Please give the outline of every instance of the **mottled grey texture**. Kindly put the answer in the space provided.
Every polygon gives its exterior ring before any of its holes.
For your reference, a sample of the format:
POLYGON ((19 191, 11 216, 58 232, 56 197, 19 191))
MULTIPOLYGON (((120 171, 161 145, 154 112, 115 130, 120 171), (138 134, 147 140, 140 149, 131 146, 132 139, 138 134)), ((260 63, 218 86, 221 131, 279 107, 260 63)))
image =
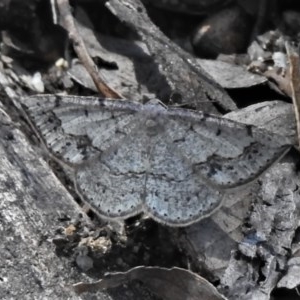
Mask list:
POLYGON ((286 139, 257 128, 199 112, 173 108, 168 109, 158 103, 143 104, 122 100, 104 100, 99 98, 66 96, 61 97, 44 95, 22 99, 22 102, 33 125, 43 141, 52 154, 64 162, 74 166, 76 186, 83 199, 91 205, 100 215, 110 218, 125 218, 142 210, 159 221, 171 225, 186 225, 208 216, 221 205, 223 196, 225 190, 243 185, 254 180, 290 148, 286 139))

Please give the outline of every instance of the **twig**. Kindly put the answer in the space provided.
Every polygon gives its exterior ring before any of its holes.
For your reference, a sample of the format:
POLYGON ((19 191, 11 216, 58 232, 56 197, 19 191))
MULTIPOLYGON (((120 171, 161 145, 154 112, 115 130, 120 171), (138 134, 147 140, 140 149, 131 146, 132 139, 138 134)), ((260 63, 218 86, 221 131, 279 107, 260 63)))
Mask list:
POLYGON ((57 6, 59 11, 60 17, 63 23, 64 28, 68 31, 70 40, 73 42, 73 46, 76 53, 78 57, 90 75, 98 91, 106 97, 111 98, 116 98, 118 99, 123 98, 121 95, 108 86, 104 79, 101 78, 97 67, 94 63, 90 56, 80 35, 77 29, 73 18, 68 0, 57 0, 57 6))
POLYGON ((298 142, 300 147, 300 64, 299 55, 296 49, 287 42, 286 41, 285 45, 289 62, 289 69, 290 81, 292 96, 297 127, 298 142))
POLYGON ((58 17, 56 11, 56 1, 54 0, 50 0, 50 3, 52 15, 53 22, 56 26, 58 23, 58 17))

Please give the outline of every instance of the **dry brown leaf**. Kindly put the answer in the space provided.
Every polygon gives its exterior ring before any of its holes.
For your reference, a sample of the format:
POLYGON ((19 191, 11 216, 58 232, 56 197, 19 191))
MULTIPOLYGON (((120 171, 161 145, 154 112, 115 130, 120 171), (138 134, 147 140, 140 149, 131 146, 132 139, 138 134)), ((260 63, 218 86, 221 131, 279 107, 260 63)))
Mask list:
POLYGON ((286 45, 287 54, 289 61, 290 65, 289 66, 290 84, 292 97, 293 102, 297 128, 298 136, 298 142, 300 146, 300 66, 299 55, 297 51, 292 45, 287 42, 286 41, 285 47, 286 45))
POLYGON ((214 300, 225 300, 226 298, 220 294, 214 286, 205 279, 198 275, 190 271, 176 267, 169 269, 157 267, 152 267, 138 266, 126 272, 112 273, 106 275, 105 278, 93 283, 79 283, 72 285, 78 294, 85 292, 94 292, 98 290, 102 290, 117 287, 134 280, 137 280, 141 282, 153 293, 165 300, 214 300))

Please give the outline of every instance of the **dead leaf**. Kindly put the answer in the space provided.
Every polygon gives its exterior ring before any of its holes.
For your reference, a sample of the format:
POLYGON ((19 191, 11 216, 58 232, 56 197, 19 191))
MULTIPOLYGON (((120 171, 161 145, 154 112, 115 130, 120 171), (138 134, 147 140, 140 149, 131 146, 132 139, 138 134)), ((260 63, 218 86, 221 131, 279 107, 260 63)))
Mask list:
POLYGON ((294 106, 294 109, 296 121, 298 136, 298 142, 300 146, 300 63, 299 54, 295 48, 291 46, 287 41, 285 45, 286 46, 287 54, 289 60, 290 66, 289 64, 290 85, 292 94, 292 98, 294 106))
POLYGON ((218 113, 218 111, 214 105, 215 102, 225 109, 230 110, 237 109, 235 104, 221 86, 212 79, 197 63, 195 58, 186 52, 169 39, 153 24, 148 16, 144 7, 140 1, 136 0, 128 0, 124 1, 118 0, 111 0, 105 3, 109 10, 132 29, 135 30, 146 44, 160 72, 165 78, 169 87, 169 92, 164 95, 157 95, 160 100, 168 100, 172 95, 179 99, 178 103, 191 105, 202 111, 218 113))
POLYGON ((157 267, 152 267, 138 266, 126 272, 112 273, 106 275, 105 278, 93 283, 79 283, 72 285, 78 294, 85 292, 94 292, 98 290, 102 290, 117 287, 134 280, 137 280, 141 282, 152 292, 165 300, 194 300, 198 299, 205 300, 225 300, 226 298, 220 294, 214 286, 202 277, 190 271, 176 267, 169 269, 157 267))
POLYGON ((229 89, 240 88, 244 88, 251 87, 262 84, 267 82, 267 79, 263 76, 256 74, 248 72, 247 69, 241 66, 235 65, 229 63, 216 60, 212 60, 196 59, 199 63, 210 75, 217 82, 224 88, 229 89))
MULTIPOLYGON (((137 41, 128 41, 124 39, 103 35, 92 30, 83 24, 78 22, 77 27, 91 56, 95 58, 100 56, 103 61, 103 65, 98 66, 103 76, 113 89, 117 90, 125 97, 132 100, 141 101, 141 95, 145 95, 153 93, 157 89, 163 89, 164 80, 158 72, 156 67, 152 64, 152 60, 144 43, 137 41), (104 66, 104 64, 109 65, 115 64, 115 68, 109 68, 104 66)), ((96 91, 95 85, 83 65, 79 63, 73 63, 68 72, 72 79, 89 89, 96 91)))

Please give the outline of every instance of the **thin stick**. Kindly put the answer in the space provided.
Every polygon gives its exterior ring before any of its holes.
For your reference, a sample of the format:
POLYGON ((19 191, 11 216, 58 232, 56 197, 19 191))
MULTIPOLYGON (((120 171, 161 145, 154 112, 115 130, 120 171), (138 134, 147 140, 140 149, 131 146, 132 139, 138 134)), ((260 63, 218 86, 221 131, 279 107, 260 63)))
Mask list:
POLYGON ((296 49, 287 42, 286 41, 285 45, 289 62, 289 69, 290 81, 292 96, 297 127, 298 142, 300 147, 300 64, 299 55, 296 49))
POLYGON ((100 75, 97 67, 94 63, 90 56, 80 35, 77 29, 73 18, 68 0, 57 0, 57 5, 61 19, 63 23, 64 28, 68 31, 70 40, 72 41, 74 49, 78 57, 90 75, 98 91, 106 97, 109 98, 113 98, 118 99, 123 98, 122 96, 110 87, 108 85, 105 81, 100 75))

